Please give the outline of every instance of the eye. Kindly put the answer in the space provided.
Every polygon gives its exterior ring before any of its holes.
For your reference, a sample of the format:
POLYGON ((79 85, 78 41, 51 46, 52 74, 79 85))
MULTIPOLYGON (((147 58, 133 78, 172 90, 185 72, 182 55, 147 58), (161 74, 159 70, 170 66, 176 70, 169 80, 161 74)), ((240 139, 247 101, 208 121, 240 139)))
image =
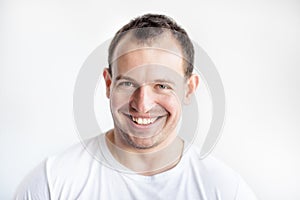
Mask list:
POLYGON ((128 82, 123 82, 122 85, 126 86, 130 87, 128 86, 133 86, 133 84, 131 82, 127 81, 128 82))
POLYGON ((121 86, 128 87, 132 87, 135 85, 131 82, 127 81, 122 81, 124 82, 121 82, 117 85, 121 86))
POLYGON ((163 90, 172 89, 169 85, 165 84, 157 84, 157 88, 163 90))

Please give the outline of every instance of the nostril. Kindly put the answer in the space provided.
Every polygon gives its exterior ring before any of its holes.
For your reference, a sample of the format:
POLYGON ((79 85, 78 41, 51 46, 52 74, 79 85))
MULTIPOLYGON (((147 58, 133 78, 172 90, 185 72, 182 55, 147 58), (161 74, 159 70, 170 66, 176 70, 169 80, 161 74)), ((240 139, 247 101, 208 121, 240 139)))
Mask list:
POLYGON ((153 93, 153 90, 151 85, 148 85, 146 84, 139 87, 134 91, 130 97, 129 102, 129 108, 135 112, 142 113, 148 113, 156 104, 155 97, 155 93, 153 93))

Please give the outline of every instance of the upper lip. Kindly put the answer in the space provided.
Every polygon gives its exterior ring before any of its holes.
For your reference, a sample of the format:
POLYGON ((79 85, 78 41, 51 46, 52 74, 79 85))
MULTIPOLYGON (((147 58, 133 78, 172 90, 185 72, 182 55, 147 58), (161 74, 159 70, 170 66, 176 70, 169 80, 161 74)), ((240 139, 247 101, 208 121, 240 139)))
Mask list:
POLYGON ((130 116, 136 118, 141 118, 146 119, 155 118, 159 116, 150 116, 150 114, 146 115, 139 115, 141 114, 138 115, 130 114, 130 116))
POLYGON ((158 114, 152 115, 150 113, 148 114, 135 114, 131 113, 129 114, 125 114, 131 117, 138 118, 149 119, 156 118, 164 116, 165 115, 160 114, 162 115, 156 115, 158 114))
POLYGON ((163 116, 162 114, 156 114, 152 113, 154 114, 148 113, 138 113, 128 112, 124 112, 122 113, 130 117, 139 118, 148 119, 155 118, 163 116))

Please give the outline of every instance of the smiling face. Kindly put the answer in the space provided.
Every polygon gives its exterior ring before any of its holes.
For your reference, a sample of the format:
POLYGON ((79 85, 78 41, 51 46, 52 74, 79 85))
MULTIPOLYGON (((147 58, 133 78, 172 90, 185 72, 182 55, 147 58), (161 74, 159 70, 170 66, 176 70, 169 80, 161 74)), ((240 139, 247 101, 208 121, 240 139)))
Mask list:
POLYGON ((124 148, 145 149, 152 149, 160 146, 164 146, 171 142, 176 136, 176 130, 181 114, 182 101, 187 98, 194 90, 197 84, 194 80, 193 76, 187 80, 184 76, 184 64, 179 46, 171 37, 160 39, 153 45, 146 47, 125 39, 118 47, 116 51, 117 57, 116 61, 112 64, 112 75, 106 69, 103 74, 106 82, 107 90, 107 97, 110 98, 111 107, 111 111, 114 121, 114 141, 124 148))

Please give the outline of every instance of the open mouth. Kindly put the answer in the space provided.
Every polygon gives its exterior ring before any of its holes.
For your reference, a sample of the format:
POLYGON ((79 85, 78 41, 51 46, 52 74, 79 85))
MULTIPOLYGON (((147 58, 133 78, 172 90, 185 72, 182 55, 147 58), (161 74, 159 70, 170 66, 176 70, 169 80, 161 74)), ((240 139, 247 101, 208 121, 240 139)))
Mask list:
POLYGON ((136 117, 130 116, 133 122, 137 123, 135 124, 144 125, 148 125, 154 123, 158 117, 152 118, 148 118, 136 117))
POLYGON ((148 117, 147 115, 147 117, 135 116, 129 114, 125 114, 130 121, 131 121, 135 124, 142 126, 148 126, 153 124, 159 119, 165 116, 148 117))
POLYGON ((148 116, 140 114, 123 113, 123 115, 126 119, 126 121, 123 121, 123 125, 122 126, 127 134, 129 134, 132 136, 140 138, 149 138, 154 136, 160 133, 163 128, 166 124, 167 119, 168 115, 166 114, 164 115, 148 116))

